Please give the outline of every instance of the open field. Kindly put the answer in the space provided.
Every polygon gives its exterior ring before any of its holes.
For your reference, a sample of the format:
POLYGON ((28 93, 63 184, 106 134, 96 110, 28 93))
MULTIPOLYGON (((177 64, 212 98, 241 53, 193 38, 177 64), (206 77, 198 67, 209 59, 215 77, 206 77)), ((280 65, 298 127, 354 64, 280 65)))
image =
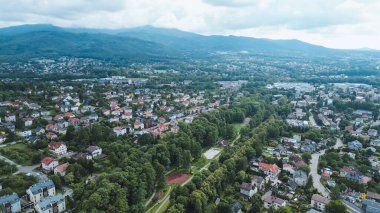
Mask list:
POLYGON ((9 159, 20 165, 29 166, 36 162, 40 160, 40 156, 41 156, 40 152, 37 151, 32 149, 26 144, 20 143, 16 143, 18 144, 11 145, 4 147, 0 148, 0 154, 9 159))

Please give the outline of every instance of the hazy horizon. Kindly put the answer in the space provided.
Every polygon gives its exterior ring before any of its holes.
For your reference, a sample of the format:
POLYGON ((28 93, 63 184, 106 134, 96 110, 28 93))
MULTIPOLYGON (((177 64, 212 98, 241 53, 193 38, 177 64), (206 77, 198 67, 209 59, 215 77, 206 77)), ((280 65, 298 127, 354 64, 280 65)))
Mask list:
POLYGON ((258 0, 254 1, 246 0, 207 0, 181 1, 158 0, 154 1, 148 0, 118 0, 110 2, 103 0, 80 0, 56 1, 22 0, 8 1, 0 0, 1 5, 0 12, 0 27, 4 27, 28 24, 51 24, 56 26, 74 28, 117 29, 130 28, 149 25, 162 28, 172 28, 204 35, 230 35, 274 39, 296 39, 310 43, 331 48, 346 49, 358 49, 363 48, 380 49, 380 43, 378 39, 380 35, 380 13, 380 1, 372 0, 332 0, 302 1, 290 0, 285 1, 269 0, 258 0))

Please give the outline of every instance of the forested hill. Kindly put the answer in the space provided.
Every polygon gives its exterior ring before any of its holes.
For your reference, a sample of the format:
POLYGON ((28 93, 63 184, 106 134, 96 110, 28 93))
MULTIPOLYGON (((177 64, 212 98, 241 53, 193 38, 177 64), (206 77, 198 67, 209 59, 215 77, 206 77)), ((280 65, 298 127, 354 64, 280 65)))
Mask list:
POLYGON ((102 59, 138 59, 149 58, 175 58, 198 57, 208 56, 223 52, 262 54, 285 54, 289 55, 300 54, 315 55, 338 54, 343 52, 341 51, 310 44, 296 40, 274 40, 232 36, 205 36, 173 29, 154 28, 149 26, 129 29, 113 30, 61 28, 50 25, 23 25, 0 29, 0 59, 26 59, 34 57, 64 56, 88 57, 102 59))

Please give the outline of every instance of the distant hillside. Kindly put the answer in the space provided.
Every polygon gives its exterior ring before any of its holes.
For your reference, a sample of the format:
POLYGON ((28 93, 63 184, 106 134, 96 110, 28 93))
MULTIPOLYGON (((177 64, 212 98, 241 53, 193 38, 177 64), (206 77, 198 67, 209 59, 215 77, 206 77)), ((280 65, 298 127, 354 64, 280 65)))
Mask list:
POLYGON ((236 52, 245 51, 250 53, 279 54, 288 54, 292 55, 299 54, 317 55, 326 54, 333 54, 341 51, 326 48, 321 46, 314 45, 296 40, 276 40, 231 36, 205 36, 193 33, 181 31, 176 29, 170 29, 156 28, 149 26, 127 29, 112 30, 72 28, 62 28, 50 25, 23 25, 14 27, 0 28, 0 59, 28 58, 46 56, 58 56, 62 55, 106 59, 122 58, 120 59, 137 58, 173 57, 175 58, 187 56, 201 57, 213 53, 220 51, 227 52, 236 52))
POLYGON ((0 29, 0 58, 6 59, 19 58, 47 57, 52 56, 67 56, 86 57, 103 59, 122 58, 150 57, 157 56, 163 57, 176 54, 175 50, 168 49, 160 44, 141 40, 134 38, 103 34, 75 33, 65 31, 58 28, 42 28, 38 27, 36 31, 23 29, 21 30, 16 29, 8 30, 3 35, 0 29))

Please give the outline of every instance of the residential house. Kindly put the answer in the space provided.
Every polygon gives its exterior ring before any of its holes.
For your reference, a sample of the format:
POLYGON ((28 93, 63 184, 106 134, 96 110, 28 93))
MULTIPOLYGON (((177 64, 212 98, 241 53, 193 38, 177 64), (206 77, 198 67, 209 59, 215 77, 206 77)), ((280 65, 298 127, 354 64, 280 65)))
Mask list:
POLYGON ((255 187, 250 183, 243 182, 240 187, 240 194, 245 198, 249 200, 250 199, 251 199, 253 195, 257 192, 257 188, 255 187))
POLYGON ((380 147, 380 139, 374 139, 376 140, 372 140, 370 143, 371 146, 376 146, 380 147))
POLYGON ((380 194, 369 191, 367 191, 366 195, 366 199, 376 200, 374 201, 379 202, 380 202, 380 194))
POLYGON ((271 191, 270 191, 266 193, 265 193, 262 198, 264 203, 264 207, 268 209, 271 207, 274 207, 272 208, 277 209, 281 207, 286 206, 286 201, 282 199, 275 196, 273 196, 271 191))
POLYGON ((348 142, 348 148, 352 150, 359 150, 363 148, 363 147, 362 143, 356 140, 354 141, 348 142))
POLYGON ((30 116, 33 118, 36 118, 40 117, 40 113, 37 111, 33 111, 35 112, 32 112, 30 116))
POLYGON ((36 135, 41 135, 45 133, 45 129, 44 129, 41 127, 37 127, 34 131, 36 135))
POLYGON ((54 154, 57 155, 65 155, 67 152, 67 147, 65 143, 63 142, 58 142, 52 141, 51 143, 50 141, 48 148, 49 146, 49 151, 54 154))
POLYGON ((0 210, 2 210, 2 213, 12 213, 19 212, 21 211, 21 207, 20 200, 17 194, 15 193, 13 193, 13 194, 1 196, 0 199, 0 208, 1 206, 0 210))
POLYGON ((98 156, 102 155, 102 149, 100 147, 96 146, 91 146, 86 149, 86 150, 88 154, 92 156, 92 158, 98 157, 98 156))
POLYGON ((118 136, 125 135, 127 133, 127 129, 124 127, 118 126, 113 128, 113 132, 118 136))
POLYGON ((90 116, 89 114, 89 119, 93 121, 97 121, 99 118, 100 117, 96 114, 91 114, 90 116))
POLYGON ((65 212, 66 210, 65 198, 64 197, 62 194, 58 194, 53 196, 44 198, 44 199, 37 203, 35 207, 35 211, 38 213, 56 213, 65 212))
POLYGON ((16 120, 16 115, 14 114, 9 114, 5 115, 5 121, 8 122, 15 122, 16 120))
POLYGON ((54 196, 56 192, 55 190, 55 186, 52 180, 48 179, 37 183, 33 185, 26 191, 27 197, 27 199, 35 204, 39 202, 43 199, 47 197, 54 196))
POLYGON ((55 174, 57 175, 58 174, 61 176, 65 176, 67 168, 69 167, 69 163, 66 163, 59 165, 56 167, 55 166, 54 173, 55 174))
POLYGON ((131 112, 127 112, 127 113, 122 114, 121 119, 125 120, 129 120, 133 118, 131 117, 133 117, 131 112))
POLYGON ((294 175, 295 171, 295 167, 289 164, 285 163, 284 162, 282 170, 285 171, 289 172, 290 174, 294 175))
POLYGON ((16 132, 18 133, 16 134, 22 137, 27 137, 32 135, 32 131, 30 130, 25 130, 23 131, 16 132))
POLYGON ((144 129, 144 124, 141 122, 137 122, 139 121, 135 122, 134 123, 134 129, 144 129))
POLYGON ((270 180, 274 182, 277 178, 281 170, 276 164, 272 164, 260 163, 258 164, 259 170, 260 170, 269 177, 270 180))
POLYGON ((58 166, 58 160, 55 159, 50 157, 46 157, 41 160, 41 164, 42 168, 46 171, 53 171, 56 166, 58 166))
POLYGON ((119 122, 120 121, 119 117, 113 116, 115 117, 113 117, 109 119, 108 120, 109 123, 119 122))
POLYGON ((24 120, 23 118, 24 124, 24 126, 27 127, 32 125, 33 123, 33 119, 29 118, 25 118, 24 120))
POLYGON ((311 199, 311 206, 316 209, 323 212, 325 208, 325 207, 330 201, 329 199, 318 194, 314 194, 311 199))
POLYGON ((257 190, 262 191, 265 189, 265 182, 263 177, 259 176, 255 176, 257 175, 253 176, 251 180, 251 184, 257 188, 257 190))
POLYGON ((57 135, 51 132, 48 132, 46 135, 47 139, 52 140, 56 139, 59 137, 57 135))
POLYGON ((362 183, 363 177, 362 173, 359 170, 352 166, 343 166, 340 170, 340 176, 356 182, 362 183))
POLYGON ((308 178, 308 176, 305 171, 300 170, 298 170, 294 173, 293 178, 295 182, 298 186, 305 186, 307 182, 308 178))
POLYGON ((243 207, 241 203, 238 202, 234 203, 231 207, 231 212, 234 213, 242 213, 242 209, 243 207))
POLYGON ((368 136, 373 137, 377 137, 378 133, 379 132, 375 129, 369 129, 368 132, 368 136))

